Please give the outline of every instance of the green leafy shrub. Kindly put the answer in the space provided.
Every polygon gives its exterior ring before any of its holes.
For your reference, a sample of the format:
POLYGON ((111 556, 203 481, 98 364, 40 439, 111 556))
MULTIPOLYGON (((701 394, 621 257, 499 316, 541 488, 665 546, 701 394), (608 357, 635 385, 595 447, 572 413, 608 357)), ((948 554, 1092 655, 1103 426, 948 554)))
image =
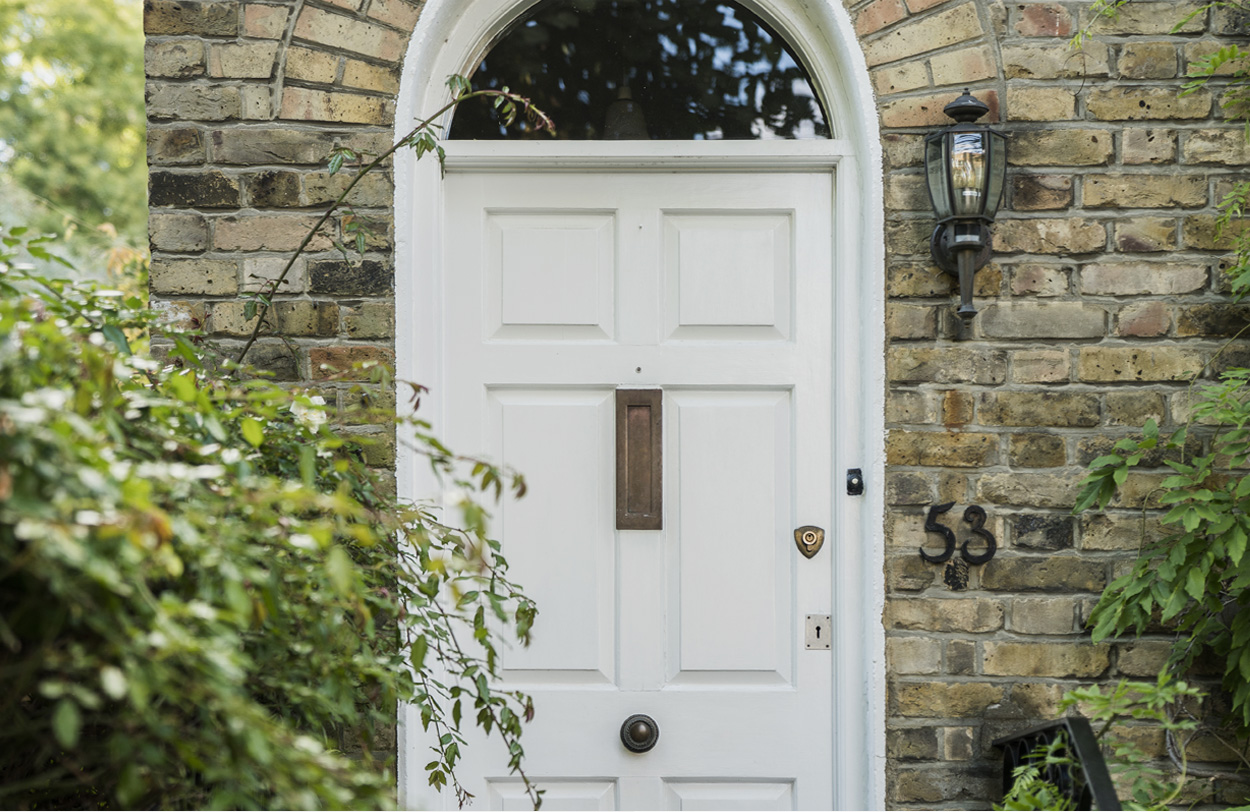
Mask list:
MULTIPOLYGON (((1154 683, 1122 681, 1105 689, 1095 685, 1066 692, 1060 706, 1061 710, 1077 709, 1088 715, 1125 809, 1165 810, 1179 797, 1185 779, 1183 763, 1180 777, 1175 780, 1153 762, 1130 733, 1131 727, 1144 725, 1161 730, 1170 737, 1196 728, 1194 719, 1176 717, 1171 711, 1178 703, 1203 697, 1199 689, 1164 674, 1154 683)), ((1034 750, 1029 761, 1014 769, 1012 786, 996 810, 1071 810, 1077 808, 1075 800, 1046 778, 1056 770, 1073 770, 1078 781, 1083 775, 1068 749, 1065 737, 1060 736, 1034 750)))
MULTIPOLYGON (((533 709, 525 695, 494 690, 498 627, 527 640, 536 609, 508 579, 498 543, 487 536, 485 509, 470 497, 460 500, 457 530, 431 508, 395 501, 366 466, 358 439, 331 426, 340 417, 353 423, 394 419, 389 415, 328 413, 318 399, 235 373, 190 335, 174 334, 169 360, 159 364, 131 353, 130 339, 159 326, 137 297, 24 276, 9 261, 29 243, 21 234, 0 234, 0 556, 0 808, 384 808, 395 804, 387 741, 398 702, 414 702, 437 745, 426 770, 434 786, 449 784, 467 801, 454 776, 465 722, 503 737, 520 772, 522 725, 533 709)), ((452 488, 469 493, 524 488, 521 479, 483 462, 457 460, 415 419, 404 432, 452 488)), ((376 389, 392 386, 385 370, 377 369, 376 389)))

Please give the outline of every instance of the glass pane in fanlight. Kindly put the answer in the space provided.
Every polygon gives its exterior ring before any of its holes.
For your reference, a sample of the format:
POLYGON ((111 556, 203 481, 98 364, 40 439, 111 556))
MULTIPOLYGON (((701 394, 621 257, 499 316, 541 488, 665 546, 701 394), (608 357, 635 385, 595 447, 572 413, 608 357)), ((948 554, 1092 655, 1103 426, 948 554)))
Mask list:
POLYGON ((981 214, 984 201, 984 194, 987 166, 984 132, 952 132, 952 144, 950 157, 954 212, 955 216, 976 216, 981 214))
MULTIPOLYGON (((710 0, 544 0, 513 24, 490 50, 471 78, 474 89, 498 89, 505 86, 531 99, 554 120, 558 139, 604 139, 610 108, 616 137, 668 140, 830 138, 830 128, 809 75, 791 48, 761 18, 733 2, 710 0)), ((504 129, 490 103, 474 101, 455 111, 450 137, 458 139, 535 138, 521 115, 516 125, 504 129)))
POLYGON ((928 188, 932 204, 938 219, 944 219, 954 214, 947 191, 946 174, 947 162, 945 156, 946 133, 939 133, 926 138, 925 149, 925 162, 928 188))
POLYGON ((1006 163, 1006 138, 1002 134, 994 132, 987 133, 989 139, 990 157, 988 173, 988 186, 986 196, 985 215, 991 218, 995 216, 1002 200, 1005 185, 1006 163))

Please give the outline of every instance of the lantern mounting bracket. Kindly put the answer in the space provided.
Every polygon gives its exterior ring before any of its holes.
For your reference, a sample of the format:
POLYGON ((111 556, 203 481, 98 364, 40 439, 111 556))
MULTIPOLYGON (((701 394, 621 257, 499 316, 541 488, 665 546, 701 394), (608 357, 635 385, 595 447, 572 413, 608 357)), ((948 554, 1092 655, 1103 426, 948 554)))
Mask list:
MULTIPOLYGON (((950 222, 938 223, 931 237, 930 243, 931 255, 938 267, 947 274, 958 277, 958 253, 963 250, 976 247, 972 240, 966 238, 957 240, 955 224, 950 222)), ((981 246, 973 256, 973 270, 978 270, 987 265, 991 257, 990 234, 989 227, 982 222, 973 226, 978 230, 977 239, 981 246)))

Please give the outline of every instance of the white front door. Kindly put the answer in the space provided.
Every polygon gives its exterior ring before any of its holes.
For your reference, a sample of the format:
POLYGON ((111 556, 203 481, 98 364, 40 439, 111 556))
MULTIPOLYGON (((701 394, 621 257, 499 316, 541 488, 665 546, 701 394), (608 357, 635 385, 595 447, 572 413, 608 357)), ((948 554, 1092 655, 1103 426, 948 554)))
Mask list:
MULTIPOLYGON (((446 174, 442 293, 443 433, 452 449, 486 454, 525 473, 530 494, 500 507, 494 526, 515 577, 540 607, 531 648, 511 647, 501 659, 505 681, 534 695, 536 716, 523 735, 527 772, 546 792, 544 809, 826 809, 833 805, 833 652, 805 646, 805 616, 833 614, 833 550, 841 541, 832 516, 833 171, 662 171, 618 168, 575 172, 454 169, 446 174), (660 390, 662 529, 617 529, 617 389, 660 390), (619 738, 622 722, 633 714, 647 714, 658 724, 659 742, 646 753, 630 753, 619 738), (793 530, 806 524, 827 530, 826 546, 810 560, 798 553, 793 530)), ((525 808, 524 794, 494 743, 475 742, 465 755, 461 777, 484 808, 525 808)), ((821 646, 836 630, 821 627, 821 646)))

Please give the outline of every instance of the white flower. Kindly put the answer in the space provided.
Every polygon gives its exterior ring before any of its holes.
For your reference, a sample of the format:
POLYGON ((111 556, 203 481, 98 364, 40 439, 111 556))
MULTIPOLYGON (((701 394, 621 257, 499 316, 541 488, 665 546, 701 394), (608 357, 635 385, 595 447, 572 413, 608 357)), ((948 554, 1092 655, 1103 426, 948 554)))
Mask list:
POLYGON ((321 396, 312 396, 307 399, 311 405, 307 405, 300 399, 292 402, 289 409, 299 423, 313 431, 315 431, 329 419, 324 408, 326 400, 321 396))
POLYGON ((222 462, 229 465, 237 463, 241 460, 243 455, 238 449, 232 448, 226 448, 221 453, 221 458, 222 462))

